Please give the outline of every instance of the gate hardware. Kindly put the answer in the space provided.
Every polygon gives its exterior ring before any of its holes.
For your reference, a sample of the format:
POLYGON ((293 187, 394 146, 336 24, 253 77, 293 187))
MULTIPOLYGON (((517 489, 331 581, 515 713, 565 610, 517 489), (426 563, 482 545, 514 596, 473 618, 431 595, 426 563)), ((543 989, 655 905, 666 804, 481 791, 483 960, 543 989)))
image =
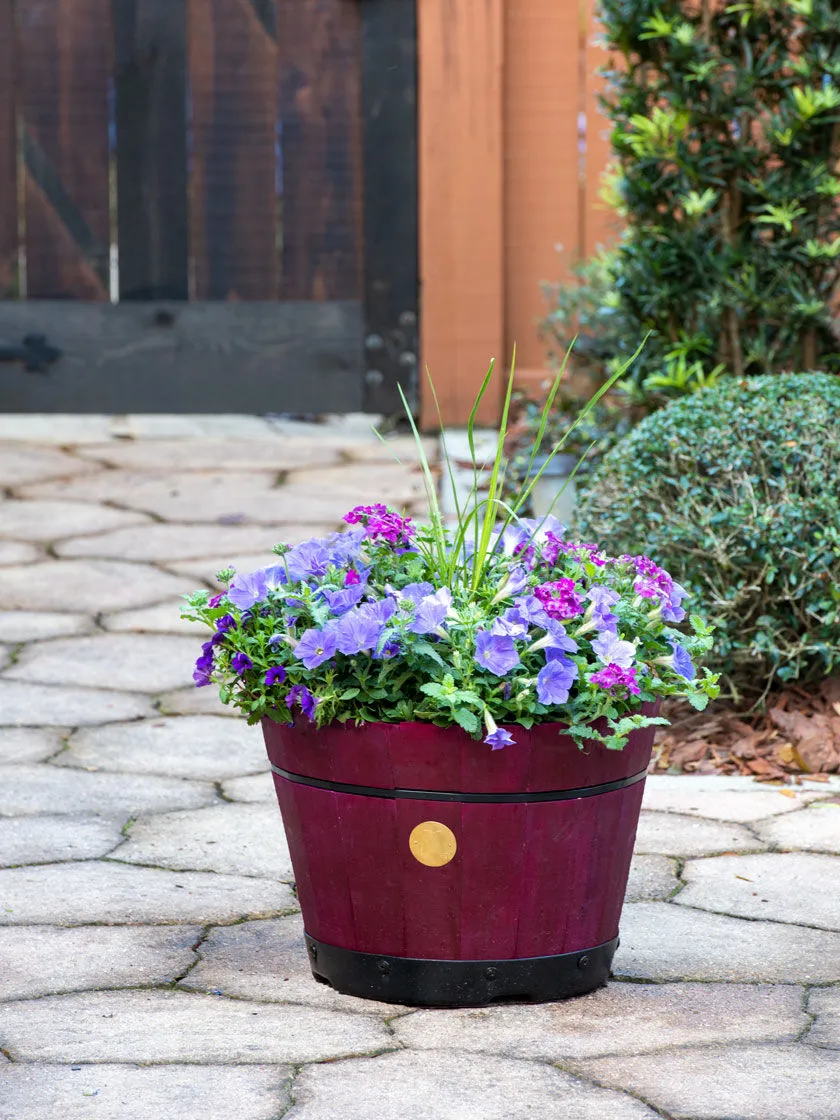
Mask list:
POLYGON ((47 373, 49 365, 58 360, 62 355, 62 351, 49 344, 45 335, 39 334, 30 334, 25 336, 21 345, 17 346, 0 346, 0 362, 7 361, 24 361, 25 369, 29 372, 47 373))

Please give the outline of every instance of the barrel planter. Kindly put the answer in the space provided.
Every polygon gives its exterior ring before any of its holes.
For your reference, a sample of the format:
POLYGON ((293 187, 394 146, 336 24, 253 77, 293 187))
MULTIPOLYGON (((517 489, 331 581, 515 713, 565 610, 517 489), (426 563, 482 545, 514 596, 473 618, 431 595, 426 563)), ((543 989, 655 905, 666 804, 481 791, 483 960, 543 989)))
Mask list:
POLYGON ((500 1000, 556 1000, 588 992, 606 983, 615 949, 654 729, 635 731, 623 751, 609 751, 594 740, 584 752, 553 723, 515 729, 516 745, 493 752, 458 729, 419 723, 315 726, 301 721, 292 726, 265 719, 264 736, 291 854, 313 976, 344 993, 383 1001, 426 1006, 474 1006, 500 1000))

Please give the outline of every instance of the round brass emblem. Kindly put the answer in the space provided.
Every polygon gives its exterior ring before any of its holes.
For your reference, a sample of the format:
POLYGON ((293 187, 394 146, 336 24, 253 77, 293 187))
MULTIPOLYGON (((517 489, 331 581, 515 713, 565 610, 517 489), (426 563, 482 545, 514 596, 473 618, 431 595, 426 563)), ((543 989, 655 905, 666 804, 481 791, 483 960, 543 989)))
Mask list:
POLYGON ((457 842, 454 833, 443 823, 430 820, 418 824, 412 831, 409 838, 409 846, 412 854, 420 863, 430 867, 438 867, 446 865, 454 858, 457 848, 457 842))

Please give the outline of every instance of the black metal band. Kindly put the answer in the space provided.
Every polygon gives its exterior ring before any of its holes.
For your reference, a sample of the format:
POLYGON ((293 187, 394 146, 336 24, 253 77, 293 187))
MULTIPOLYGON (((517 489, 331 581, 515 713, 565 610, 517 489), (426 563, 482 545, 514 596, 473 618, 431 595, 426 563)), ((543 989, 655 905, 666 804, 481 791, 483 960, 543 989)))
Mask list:
POLYGON ((444 791, 429 791, 410 789, 389 789, 343 783, 300 775, 270 764, 271 771, 291 782, 331 791, 378 798, 452 802, 485 803, 527 803, 571 800, 604 794, 631 786, 643 780, 647 774, 646 769, 626 778, 592 786, 564 790, 508 793, 444 791))
POLYGON ((456 1007, 478 1006, 502 1000, 550 1001, 568 998, 594 990, 607 982, 618 938, 602 945, 553 956, 500 960, 438 960, 409 958, 353 951, 318 941, 307 934, 305 938, 313 977, 340 992, 378 1001, 419 1006, 456 1007))

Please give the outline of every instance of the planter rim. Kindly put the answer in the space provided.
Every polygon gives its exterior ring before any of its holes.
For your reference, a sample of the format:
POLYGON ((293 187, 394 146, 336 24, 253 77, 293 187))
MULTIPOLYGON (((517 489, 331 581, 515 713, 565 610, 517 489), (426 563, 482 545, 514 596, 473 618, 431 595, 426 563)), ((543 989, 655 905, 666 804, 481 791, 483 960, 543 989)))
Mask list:
MULTIPOLYGON (((507 725, 517 742, 495 751, 456 726, 442 727, 422 722, 370 723, 359 726, 331 725, 319 729, 310 724, 281 725, 265 718, 263 728, 268 758, 276 773, 293 775, 299 779, 414 796, 424 791, 439 794, 525 795, 580 790, 637 778, 649 763, 655 728, 651 726, 632 733, 623 751, 610 751, 593 739, 584 751, 564 732, 567 724, 545 723, 526 729, 519 725, 507 725)), ((643 714, 653 715, 659 705, 642 705, 643 714)))

